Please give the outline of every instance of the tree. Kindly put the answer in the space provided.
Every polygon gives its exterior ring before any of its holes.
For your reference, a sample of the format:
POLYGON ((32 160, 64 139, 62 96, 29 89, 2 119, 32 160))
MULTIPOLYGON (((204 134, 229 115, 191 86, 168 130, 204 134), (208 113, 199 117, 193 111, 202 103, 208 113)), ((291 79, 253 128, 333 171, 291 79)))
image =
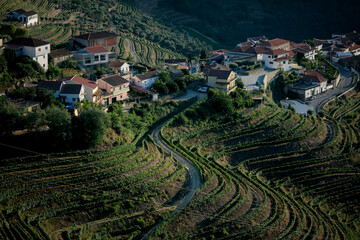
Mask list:
POLYGON ((56 66, 55 66, 51 63, 50 62, 48 69, 46 73, 46 77, 51 80, 54 79, 61 77, 61 75, 62 73, 60 68, 56 66))
POLYGON ((41 109, 37 109, 35 110, 27 113, 25 119, 25 127, 30 130, 38 130, 41 126, 45 125, 45 120, 46 114, 45 116, 45 111, 41 109))
POLYGON ((216 111, 221 113, 225 113, 226 114, 231 115, 235 113, 235 109, 232 103, 230 96, 227 95, 222 91, 221 90, 212 88, 212 89, 209 90, 208 95, 208 100, 216 111))
POLYGON ((27 38, 29 35, 29 31, 27 29, 17 28, 13 36, 15 38, 27 38))
POLYGON ((0 96, 0 135, 5 134, 11 134, 12 131, 17 129, 18 127, 22 125, 22 118, 23 114, 22 114, 21 110, 18 109, 12 104, 4 97, 0 96))
POLYGON ((166 84, 167 88, 168 86, 169 92, 173 92, 175 93, 179 91, 179 86, 174 82, 170 82, 166 84))
POLYGON ((95 146, 100 143, 103 139, 105 133, 109 125, 109 120, 106 114, 101 110, 94 108, 90 108, 90 109, 82 111, 79 117, 73 118, 73 122, 72 124, 73 128, 72 134, 73 132, 73 140, 74 144, 78 144, 82 147, 91 147, 95 146))
POLYGON ((243 83, 241 78, 237 78, 239 79, 236 79, 236 84, 239 89, 243 89, 244 87, 244 83, 243 83))
POLYGON ((314 112, 313 110, 309 109, 307 112, 307 114, 308 116, 312 116, 314 112))
POLYGON ((231 69, 235 69, 239 67, 237 63, 230 63, 229 66, 231 69))
POLYGON ((174 81, 178 86, 180 90, 182 90, 186 88, 186 83, 185 79, 179 78, 180 79, 175 79, 174 81))
POLYGON ((75 69, 77 68, 77 62, 74 60, 70 58, 67 59, 62 63, 62 67, 66 68, 70 68, 75 69))
POLYGON ((8 35, 12 37, 15 33, 16 31, 16 27, 14 25, 10 25, 9 23, 9 25, 5 24, 6 25, 1 25, 0 30, 0 35, 8 35))
POLYGON ((122 103, 116 102, 112 104, 108 107, 108 112, 110 113, 114 113, 121 117, 122 120, 124 117, 123 108, 121 104, 122 103))
POLYGON ((5 72, 1 74, 0 75, 0 87, 5 87, 5 88, 10 86, 11 81, 12 83, 12 78, 10 74, 6 72, 5 72))
POLYGON ((60 145, 58 144, 65 145, 70 144, 71 136, 71 116, 67 110, 63 108, 56 106, 52 106, 46 109, 46 121, 49 128, 49 134, 51 139, 53 139, 53 144, 56 146, 60 145))
POLYGON ((166 83, 170 80, 170 76, 168 72, 161 72, 159 75, 159 80, 164 83, 166 83))
POLYGON ((0 72, 7 72, 8 69, 7 62, 6 58, 2 55, 0 55, 0 72))
POLYGON ((207 55, 205 50, 203 49, 202 48, 200 56, 200 60, 206 60, 207 59, 207 55))
POLYGON ((158 93, 163 94, 167 94, 169 93, 169 89, 168 88, 162 81, 158 79, 153 85, 153 89, 158 93))

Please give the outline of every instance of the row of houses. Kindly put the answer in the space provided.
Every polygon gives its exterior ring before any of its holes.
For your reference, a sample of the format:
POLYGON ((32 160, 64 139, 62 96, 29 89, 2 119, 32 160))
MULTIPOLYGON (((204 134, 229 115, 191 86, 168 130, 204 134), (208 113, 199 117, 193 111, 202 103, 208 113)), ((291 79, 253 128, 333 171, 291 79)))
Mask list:
POLYGON ((66 104, 73 105, 77 102, 85 99, 92 102, 101 104, 106 106, 116 102, 121 102, 128 99, 128 94, 131 85, 137 86, 143 89, 149 89, 159 76, 158 71, 153 71, 145 74, 134 76, 133 77, 129 74, 120 73, 106 76, 95 81, 92 81, 76 75, 60 79, 56 81, 43 81, 37 86, 40 88, 44 88, 54 92, 55 98, 66 104))

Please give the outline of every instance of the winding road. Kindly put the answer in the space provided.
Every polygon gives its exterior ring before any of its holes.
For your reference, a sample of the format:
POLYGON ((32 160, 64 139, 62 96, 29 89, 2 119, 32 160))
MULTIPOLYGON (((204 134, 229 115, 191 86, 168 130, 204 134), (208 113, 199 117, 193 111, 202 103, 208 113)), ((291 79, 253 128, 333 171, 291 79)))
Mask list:
MULTIPOLYGON (((196 167, 192 163, 169 146, 168 146, 162 138, 160 133, 162 127, 165 123, 157 127, 151 134, 151 136, 159 148, 163 149, 163 151, 169 154, 172 154, 173 158, 177 161, 183 166, 185 166, 187 171, 189 180, 189 184, 187 188, 186 187, 187 192, 185 196, 183 196, 181 200, 174 203, 174 206, 176 206, 175 210, 170 213, 169 218, 185 208, 194 197, 196 192, 202 185, 201 177, 200 173, 196 167)), ((157 224, 145 234, 142 238, 143 240, 149 239, 159 226, 163 225, 165 219, 157 224)), ((187 95, 182 97, 182 99, 186 99, 188 97, 193 94, 194 91, 188 91, 187 95)), ((201 96, 199 99, 206 96, 201 96)))

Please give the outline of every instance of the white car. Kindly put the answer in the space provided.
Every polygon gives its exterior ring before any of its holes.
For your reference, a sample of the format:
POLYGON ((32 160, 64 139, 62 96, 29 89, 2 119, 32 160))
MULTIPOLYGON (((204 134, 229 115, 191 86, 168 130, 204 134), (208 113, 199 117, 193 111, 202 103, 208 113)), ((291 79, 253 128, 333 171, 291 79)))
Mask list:
POLYGON ((198 92, 203 93, 207 93, 208 91, 208 87, 202 87, 198 89, 198 92))

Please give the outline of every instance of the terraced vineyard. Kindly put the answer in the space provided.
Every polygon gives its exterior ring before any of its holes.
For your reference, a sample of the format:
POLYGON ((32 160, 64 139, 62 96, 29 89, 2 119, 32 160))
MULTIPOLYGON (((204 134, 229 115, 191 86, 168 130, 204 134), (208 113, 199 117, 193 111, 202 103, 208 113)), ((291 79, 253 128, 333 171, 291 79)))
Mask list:
POLYGON ((101 152, 80 152, 76 155, 57 155, 49 157, 33 157, 13 159, 1 162, 1 180, 0 202, 0 239, 71 239, 120 237, 121 238, 135 237, 144 229, 167 216, 170 207, 162 207, 165 202, 167 206, 172 205, 168 200, 173 198, 180 190, 185 181, 186 170, 156 147, 151 139, 147 139, 139 148, 132 145, 124 146, 101 152))
POLYGON ((350 122, 343 117, 357 110, 360 105, 360 96, 356 96, 346 104, 340 104, 329 110, 328 118, 308 117, 299 115, 272 105, 265 105, 252 109, 243 110, 237 118, 230 119, 214 114, 207 114, 205 109, 210 108, 205 101, 184 112, 188 120, 184 125, 178 116, 162 130, 162 135, 166 141, 198 166, 201 171, 204 183, 203 187, 197 192, 195 200, 182 212, 168 220, 156 233, 156 238, 203 239, 358 239, 360 228, 359 200, 360 196, 359 142, 358 115, 350 122))

